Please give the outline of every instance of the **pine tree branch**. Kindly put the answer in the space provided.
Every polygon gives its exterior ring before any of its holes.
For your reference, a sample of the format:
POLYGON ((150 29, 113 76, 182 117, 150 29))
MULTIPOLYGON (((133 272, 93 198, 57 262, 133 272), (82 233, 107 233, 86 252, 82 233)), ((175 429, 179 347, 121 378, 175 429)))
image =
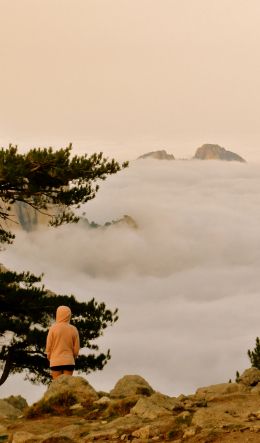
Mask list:
POLYGON ((4 367, 0 380, 0 386, 5 383, 11 371, 13 363, 13 361, 12 357, 13 353, 12 349, 9 349, 8 353, 7 354, 5 362, 4 367))

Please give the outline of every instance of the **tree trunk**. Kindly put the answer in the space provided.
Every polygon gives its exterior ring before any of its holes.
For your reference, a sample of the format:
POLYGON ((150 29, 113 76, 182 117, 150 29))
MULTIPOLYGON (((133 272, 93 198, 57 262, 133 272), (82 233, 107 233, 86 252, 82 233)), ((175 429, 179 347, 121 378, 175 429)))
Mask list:
POLYGON ((12 352, 10 349, 7 355, 4 367, 0 380, 0 387, 6 381, 10 373, 12 366, 13 361, 12 358, 12 352))

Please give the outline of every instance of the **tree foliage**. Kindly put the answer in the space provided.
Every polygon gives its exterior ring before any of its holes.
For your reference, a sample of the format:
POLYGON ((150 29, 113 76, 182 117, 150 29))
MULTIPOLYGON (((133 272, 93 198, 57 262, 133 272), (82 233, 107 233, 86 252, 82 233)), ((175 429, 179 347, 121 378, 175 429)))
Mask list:
POLYGON ((251 366, 256 368, 260 369, 260 341, 259 337, 256 337, 256 342, 255 347, 252 351, 250 350, 249 349, 247 353, 251 363, 251 366))
MULTIPOLYGON (((113 325, 117 318, 117 310, 112 312, 102 303, 98 303, 93 299, 87 302, 78 302, 74 296, 56 295, 45 289, 41 282, 42 276, 37 277, 29 272, 17 273, 1 269, 0 275, 0 366, 2 370, 0 385, 4 383, 10 374, 25 373, 27 379, 33 382, 49 383, 50 377, 47 358, 44 352, 47 333, 58 305, 68 305, 74 314, 72 322, 79 331, 81 346, 90 350, 89 355, 80 355, 77 360, 77 370, 87 373, 97 369, 102 369, 110 358, 110 352, 100 353, 95 341, 104 331, 108 325, 113 325)), ((121 165, 114 160, 105 159, 102 153, 71 157, 72 146, 55 151, 51 148, 45 149, 33 149, 24 154, 19 154, 16 146, 10 145, 8 149, 0 148, 0 243, 11 243, 15 237, 5 222, 13 219, 12 206, 17 202, 22 202, 50 216, 50 224, 58 226, 66 222, 77 222, 79 218, 72 210, 94 198, 98 189, 98 180, 105 180, 108 175, 116 173, 127 166, 127 162, 121 165)))
POLYGON ((77 327, 80 337, 81 347, 92 351, 87 355, 80 355, 77 360, 77 370, 87 373, 93 370, 102 369, 110 358, 110 352, 96 354, 100 348, 93 342, 101 335, 108 325, 113 325, 117 318, 117 310, 113 311, 108 310, 104 303, 98 303, 93 299, 87 302, 78 302, 74 296, 56 295, 46 290, 43 285, 40 285, 41 277, 37 277, 30 273, 19 273, 7 271, 0 273, 0 359, 3 371, 0 380, 0 385, 4 383, 10 374, 25 372, 26 378, 32 382, 48 383, 50 379, 48 364, 45 353, 46 335, 58 305, 66 305, 70 307, 73 313, 72 324, 77 327))
POLYGON ((9 145, 8 149, 0 148, 0 223, 0 242, 11 243, 15 237, 3 222, 7 220, 12 221, 12 205, 16 202, 23 202, 40 211, 50 215, 50 224, 57 226, 66 222, 77 222, 78 218, 72 210, 94 198, 99 188, 97 180, 105 180, 107 175, 114 174, 127 166, 127 161, 121 165, 113 159, 109 160, 103 157, 103 152, 90 155, 76 156, 71 157, 72 144, 66 148, 55 151, 51 148, 42 148, 32 149, 24 154, 18 154, 17 146, 9 145), (51 209, 59 207, 59 212, 51 209))

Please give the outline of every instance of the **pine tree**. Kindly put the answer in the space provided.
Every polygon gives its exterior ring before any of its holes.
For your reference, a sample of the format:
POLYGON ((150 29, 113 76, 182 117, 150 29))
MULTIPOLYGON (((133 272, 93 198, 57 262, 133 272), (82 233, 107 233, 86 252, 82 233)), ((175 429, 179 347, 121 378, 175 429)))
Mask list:
POLYGON ((25 154, 18 154, 17 146, 9 145, 8 149, 0 148, 0 243, 12 243, 14 236, 10 229, 6 228, 4 221, 12 221, 12 205, 16 202, 22 202, 50 216, 50 225, 58 226, 64 223, 77 222, 80 218, 72 211, 95 197, 99 187, 97 180, 105 180, 108 175, 116 173, 127 166, 127 161, 121 165, 113 159, 109 161, 104 157, 102 152, 90 155, 76 156, 71 157, 72 144, 66 148, 55 151, 51 148, 39 148, 30 150, 25 154), (51 211, 58 206, 60 211, 51 211))
POLYGON ((50 377, 46 356, 44 352, 47 332, 56 310, 59 305, 66 305, 70 307, 73 313, 72 324, 76 326, 79 331, 81 346, 95 352, 88 355, 80 355, 77 360, 77 370, 87 373, 93 370, 102 369, 110 358, 110 351, 96 355, 99 347, 92 342, 101 335, 108 325, 113 325, 117 318, 117 309, 113 312, 107 309, 104 303, 98 303, 93 299, 86 303, 77 301, 74 296, 56 295, 46 290, 43 285, 39 285, 42 276, 37 277, 29 273, 19 273, 6 271, 0 273, 0 360, 3 371, 0 380, 0 385, 4 383, 10 374, 25 372, 26 378, 32 382, 49 383, 50 377))
POLYGON ((259 337, 256 337, 256 343, 255 348, 251 351, 252 350, 248 350, 248 356, 251 362, 251 366, 256 368, 259 369, 260 369, 260 341, 259 337))
MULTIPOLYGON (((0 385, 4 383, 10 374, 25 373, 27 379, 34 383, 48 383, 50 379, 47 357, 44 353, 47 333, 58 305, 66 305, 71 308, 73 315, 72 323, 78 328, 82 348, 89 349, 91 353, 87 355, 81 354, 77 360, 77 369, 85 373, 103 368, 110 358, 110 351, 101 354, 95 341, 104 331, 108 325, 113 325, 118 319, 117 310, 112 312, 102 303, 98 303, 93 299, 87 302, 78 302, 74 296, 56 295, 46 290, 41 283, 42 275, 37 277, 29 272, 17 273, 1 269, 0 276, 0 367, 2 371, 0 385)), ((107 175, 114 174, 126 167, 127 163, 120 165, 113 159, 109 162, 102 153, 96 154, 70 157, 72 146, 55 151, 51 148, 45 149, 33 149, 24 154, 19 154, 16 146, 9 145, 8 149, 0 148, 0 243, 12 243, 15 237, 11 230, 7 229, 5 222, 12 219, 12 205, 17 202, 22 202, 48 214, 52 225, 57 226, 67 222, 77 222, 78 218, 72 210, 94 198, 98 189, 97 180, 105 180, 107 175), (60 211, 51 211, 58 206, 60 211)))

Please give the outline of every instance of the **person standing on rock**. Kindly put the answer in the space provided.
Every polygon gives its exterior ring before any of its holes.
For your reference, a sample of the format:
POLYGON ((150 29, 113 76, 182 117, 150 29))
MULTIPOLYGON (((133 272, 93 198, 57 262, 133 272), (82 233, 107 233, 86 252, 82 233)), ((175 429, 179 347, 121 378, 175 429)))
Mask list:
POLYGON ((71 314, 71 309, 67 306, 58 306, 56 313, 56 323, 53 324, 49 330, 46 343, 46 351, 47 357, 50 363, 51 374, 53 379, 54 379, 63 374, 68 375, 72 375, 75 368, 75 360, 78 355, 80 347, 79 334, 77 328, 70 324, 71 314))

